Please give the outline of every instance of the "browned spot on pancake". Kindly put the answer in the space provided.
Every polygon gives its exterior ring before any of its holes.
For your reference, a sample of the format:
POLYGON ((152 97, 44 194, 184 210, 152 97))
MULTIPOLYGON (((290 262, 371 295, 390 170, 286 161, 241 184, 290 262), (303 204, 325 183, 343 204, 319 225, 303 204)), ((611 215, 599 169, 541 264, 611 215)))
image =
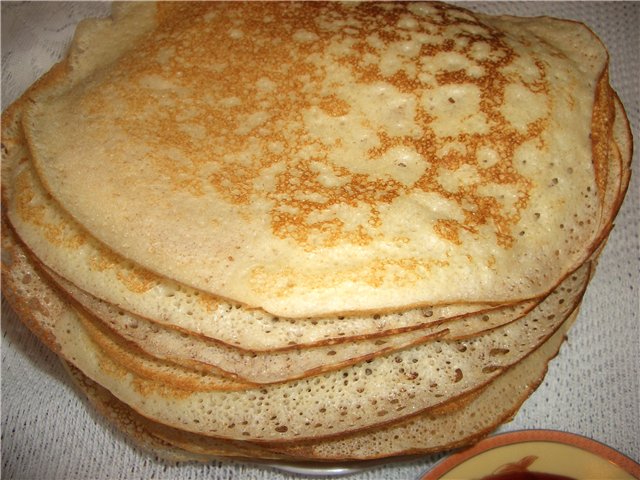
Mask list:
POLYGON ((345 115, 349 112, 350 108, 348 103, 338 97, 334 95, 330 95, 322 98, 319 104, 320 108, 331 116, 336 117, 345 115))
MULTIPOLYGON (((156 395, 159 396, 170 396, 177 399, 183 399, 189 397, 192 393, 191 391, 171 386, 171 387, 139 377, 134 377, 131 382, 132 386, 138 393, 144 397, 148 397, 156 395)), ((123 368, 122 372, 127 372, 123 368)))
POLYGON ((122 379, 126 377, 128 373, 126 369, 112 361, 104 352, 96 347, 95 352, 101 370, 110 376, 122 379))
POLYGON ((607 186, 607 163, 609 155, 611 133, 615 112, 614 105, 612 101, 611 88, 609 85, 608 73, 606 70, 597 83, 595 94, 595 104, 593 110, 591 136, 592 148, 594 163, 594 169, 599 198, 602 202, 607 186))
POLYGON ((156 276, 142 269, 137 268, 133 271, 127 271, 126 273, 118 270, 117 275, 118 279, 131 291, 137 293, 143 293, 151 289, 158 283, 156 276))
POLYGON ((37 201, 35 193, 31 188, 30 181, 27 172, 23 171, 16 177, 15 193, 17 204, 17 208, 24 220, 31 224, 42 228, 48 241, 56 245, 64 246, 66 248, 75 249, 86 243, 86 235, 82 232, 76 232, 70 233, 63 223, 55 223, 47 219, 45 215, 46 207, 37 201))
POLYGON ((446 239, 453 243, 457 244, 461 243, 459 236, 459 231, 460 223, 454 220, 438 220, 435 225, 434 229, 441 237, 446 239))
POLYGON ((304 244, 311 234, 321 234, 324 245, 334 245, 346 235, 351 243, 366 244, 371 238, 363 226, 353 232, 344 232, 342 220, 334 219, 310 223, 307 219, 318 209, 344 204, 355 207, 361 204, 369 205, 371 215, 369 221, 374 226, 380 219, 375 205, 392 201, 397 195, 401 185, 392 180, 371 179, 365 175, 359 174, 351 175, 344 169, 338 169, 339 174, 351 178, 345 185, 339 188, 327 187, 318 180, 318 174, 312 170, 308 162, 302 162, 279 175, 274 194, 270 194, 279 205, 279 209, 274 209, 272 216, 272 225, 276 234, 292 238, 304 244), (300 194, 313 194, 323 202, 300 199, 300 194))
POLYGON ((113 270, 119 280, 126 288, 135 293, 143 293, 149 290, 161 282, 160 278, 155 274, 150 271, 131 264, 125 263, 123 266, 122 258, 104 246, 99 243, 98 248, 98 255, 90 257, 89 262, 90 268, 100 272, 108 270, 113 270))

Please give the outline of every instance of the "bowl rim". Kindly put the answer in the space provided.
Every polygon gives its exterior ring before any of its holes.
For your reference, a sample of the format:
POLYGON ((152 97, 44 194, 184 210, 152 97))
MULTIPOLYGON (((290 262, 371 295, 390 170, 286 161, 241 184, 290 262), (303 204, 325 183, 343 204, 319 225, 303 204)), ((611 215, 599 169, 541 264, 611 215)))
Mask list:
POLYGON ((457 466, 478 455, 490 450, 519 443, 540 442, 558 443, 579 448, 609 461, 636 478, 640 479, 640 465, 629 457, 597 440, 575 433, 549 429, 527 429, 499 433, 485 438, 469 448, 457 452, 445 458, 421 476, 418 480, 437 480, 457 466))

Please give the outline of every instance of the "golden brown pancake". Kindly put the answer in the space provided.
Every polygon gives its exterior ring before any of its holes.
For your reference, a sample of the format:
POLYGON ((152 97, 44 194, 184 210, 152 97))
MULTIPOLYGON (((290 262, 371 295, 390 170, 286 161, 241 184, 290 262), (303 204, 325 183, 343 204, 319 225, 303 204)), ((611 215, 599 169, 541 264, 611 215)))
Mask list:
MULTIPOLYGON (((606 70, 607 52, 594 35, 580 24, 546 19, 496 20, 442 4, 291 3, 253 3, 161 4, 155 25, 105 68, 83 69, 84 57, 96 61, 90 49, 78 54, 68 80, 72 86, 28 107, 24 123, 34 164, 49 193, 87 230, 114 251, 159 274, 210 293, 281 316, 299 317, 461 302, 509 302, 540 295, 581 262, 596 243, 603 186, 594 170, 609 147, 593 148, 592 125, 595 89, 606 70), (66 136, 57 132, 66 125, 75 125, 66 136)), ((101 43, 120 42, 120 36, 100 32, 101 43)), ((610 109, 612 96, 601 95, 610 109)))

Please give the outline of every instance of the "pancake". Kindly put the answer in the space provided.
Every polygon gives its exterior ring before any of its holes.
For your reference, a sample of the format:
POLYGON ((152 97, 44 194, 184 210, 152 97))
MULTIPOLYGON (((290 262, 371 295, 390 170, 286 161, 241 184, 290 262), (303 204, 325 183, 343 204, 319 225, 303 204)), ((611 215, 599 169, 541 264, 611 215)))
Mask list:
MULTIPOLYGON (((540 295, 583 261, 596 242, 601 192, 593 169, 604 162, 591 140, 594 91, 606 70, 607 52, 593 34, 581 24, 544 19, 509 21, 492 19, 440 4, 281 4, 202 3, 196 8, 160 3, 156 25, 113 62, 87 76, 81 67, 69 73, 70 88, 30 105, 24 123, 34 163, 47 190, 87 230, 114 251, 163 276, 277 316, 304 317, 461 302, 512 302, 540 295), (204 85, 211 87, 203 101, 196 102, 204 85), (74 125, 67 136, 58 135, 63 125, 74 125), (262 60, 247 70, 251 57, 262 60), (288 49, 277 47, 288 39, 288 49)), ((74 58, 79 66, 85 57, 96 61, 89 47, 74 58)), ((120 40, 100 30, 101 43, 120 40)))

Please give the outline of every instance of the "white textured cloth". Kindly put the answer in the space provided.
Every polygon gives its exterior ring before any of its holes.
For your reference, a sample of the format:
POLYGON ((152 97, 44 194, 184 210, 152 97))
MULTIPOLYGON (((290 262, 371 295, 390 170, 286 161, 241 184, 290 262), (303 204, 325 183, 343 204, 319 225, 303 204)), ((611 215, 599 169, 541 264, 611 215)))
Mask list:
MULTIPOLYGON (((552 362, 546 379, 513 420, 500 430, 543 428, 565 430, 588 436, 607 444, 638 461, 640 457, 640 300, 638 290, 640 286, 640 217, 639 178, 635 176, 595 276, 587 292, 581 313, 558 357, 552 362)), ((58 361, 19 321, 3 300, 2 310, 2 478, 29 479, 227 479, 231 478, 272 479, 295 478, 295 475, 247 463, 215 462, 208 464, 166 464, 134 448, 99 416, 75 390, 58 361)), ((108 15, 109 4, 86 2, 2 2, 2 103, 3 109, 63 55, 79 18, 108 15)), ((469 2, 466 7, 493 14, 547 15, 584 21, 598 34, 611 53, 611 81, 627 109, 636 140, 640 139, 640 71, 639 64, 640 34, 640 2, 469 2)), ((352 473, 352 479, 410 479, 418 477, 441 457, 425 457, 411 462, 391 462, 352 473)), ((640 171, 637 150, 634 159, 634 171, 640 171)))

